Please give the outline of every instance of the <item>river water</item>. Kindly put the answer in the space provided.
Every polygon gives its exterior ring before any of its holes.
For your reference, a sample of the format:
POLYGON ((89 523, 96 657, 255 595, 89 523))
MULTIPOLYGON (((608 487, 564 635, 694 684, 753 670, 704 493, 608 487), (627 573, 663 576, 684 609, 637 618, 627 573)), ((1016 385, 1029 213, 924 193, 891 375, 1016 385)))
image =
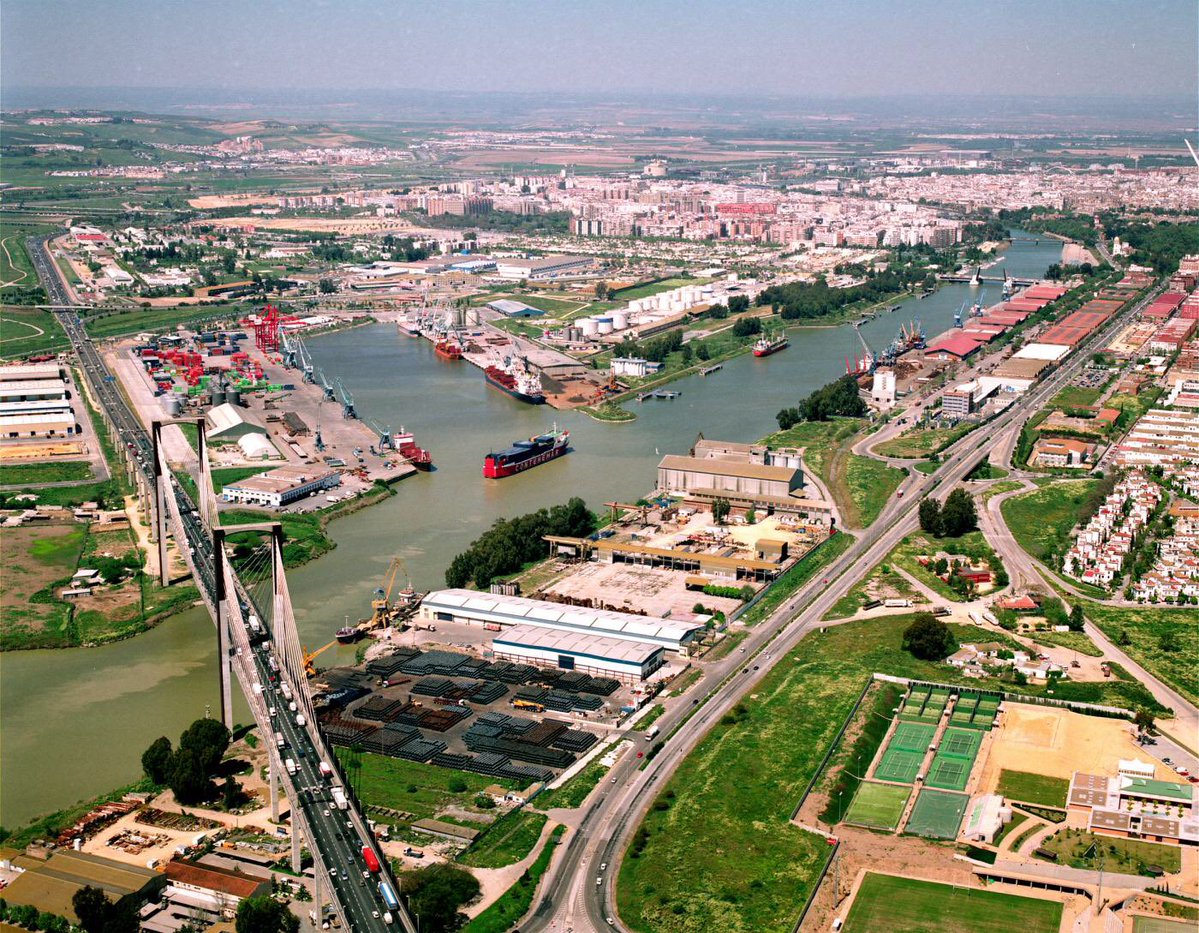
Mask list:
MULTIPOLYGON (((418 589, 441 587, 447 562, 495 520, 581 496, 595 510, 605 502, 639 497, 653 486, 660 455, 687 450, 700 431, 712 438, 750 442, 776 429, 775 413, 844 372, 845 359, 862 350, 851 326, 795 329, 789 349, 766 359, 740 355, 708 378, 695 376, 670 384, 680 398, 628 403, 638 420, 624 424, 599 423, 582 414, 520 404, 486 385, 480 371, 466 362, 448 363, 435 357, 428 341, 408 337, 390 325, 373 325, 311 339, 309 347, 325 372, 339 374, 354 395, 359 413, 393 427, 406 426, 433 453, 437 470, 401 481, 394 497, 332 523, 335 551, 287 575, 302 639, 309 646, 325 645, 339 626, 369 614, 369 603, 393 556, 402 555, 418 589), (546 429, 555 421, 570 430, 574 452, 548 465, 499 481, 481 478, 484 453, 546 429)), ((0 825, 11 826, 138 778, 140 752, 158 735, 174 736, 217 701, 213 627, 204 609, 196 607, 133 639, 101 648, 8 653, 0 656, 0 825)), ((992 303, 1000 298, 999 286, 948 285, 926 299, 912 299, 860 328, 875 349, 886 345, 902 324, 919 317, 931 338, 949 327, 963 300, 992 303)), ((1039 276, 1061 256, 1061 243, 1014 241, 1003 260, 1011 276, 1039 276)), ((322 665, 352 660, 354 649, 337 646, 322 656, 322 665)))

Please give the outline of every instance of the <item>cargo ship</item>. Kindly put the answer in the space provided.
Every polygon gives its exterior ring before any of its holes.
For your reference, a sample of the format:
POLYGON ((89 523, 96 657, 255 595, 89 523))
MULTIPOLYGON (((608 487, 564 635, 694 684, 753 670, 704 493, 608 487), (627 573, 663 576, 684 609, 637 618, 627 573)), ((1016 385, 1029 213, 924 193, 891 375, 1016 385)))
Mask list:
POLYGON ((754 357, 766 357, 782 350, 789 346, 789 340, 786 335, 781 333, 773 337, 764 334, 754 345, 753 352, 754 357))
POLYGON ((535 436, 527 440, 517 441, 510 447, 502 451, 489 453, 484 459, 483 474, 485 478, 503 478, 539 465, 566 454, 569 450, 569 431, 558 431, 555 425, 550 432, 535 436))
POLYGON ((455 361, 463 359, 463 346, 455 339, 446 338, 436 342, 434 350, 437 356, 447 360, 455 361))
POLYGON ((546 400, 541 386, 540 379, 517 365, 509 358, 502 366, 490 365, 484 369, 485 378, 490 385, 520 401, 531 404, 544 404, 546 400))
POLYGON ((419 470, 428 471, 432 469, 433 461, 429 451, 417 445, 414 441, 414 434, 404 431, 402 427, 400 432, 393 435, 393 443, 398 454, 419 470))

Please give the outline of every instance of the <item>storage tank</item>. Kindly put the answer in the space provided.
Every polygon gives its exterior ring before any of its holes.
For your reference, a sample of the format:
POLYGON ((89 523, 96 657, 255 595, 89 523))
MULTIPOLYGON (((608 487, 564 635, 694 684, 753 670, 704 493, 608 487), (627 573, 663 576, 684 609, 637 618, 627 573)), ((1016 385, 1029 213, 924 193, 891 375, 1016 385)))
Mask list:
POLYGON ((168 417, 175 418, 179 417, 182 413, 183 407, 183 401, 179 396, 171 394, 164 397, 166 405, 166 409, 168 417))
POLYGON ((580 322, 580 330, 583 337, 590 337, 595 336, 598 332, 598 323, 596 319, 592 318, 586 318, 580 322))
POLYGON ((241 391, 237 389, 232 389, 227 392, 227 401, 231 404, 238 407, 242 407, 242 398, 241 391))
POLYGON ((211 391, 211 405, 214 407, 224 404, 227 400, 227 395, 224 389, 213 388, 211 391))
POLYGON ((676 313, 685 310, 685 303, 680 299, 675 299, 670 304, 669 310, 676 313))
POLYGON ((612 333, 614 329, 612 318, 608 317, 601 317, 596 320, 597 326, 597 330, 600 335, 604 335, 612 333))
POLYGON ((616 311, 611 315, 613 330, 625 330, 628 326, 628 314, 623 311, 616 311))

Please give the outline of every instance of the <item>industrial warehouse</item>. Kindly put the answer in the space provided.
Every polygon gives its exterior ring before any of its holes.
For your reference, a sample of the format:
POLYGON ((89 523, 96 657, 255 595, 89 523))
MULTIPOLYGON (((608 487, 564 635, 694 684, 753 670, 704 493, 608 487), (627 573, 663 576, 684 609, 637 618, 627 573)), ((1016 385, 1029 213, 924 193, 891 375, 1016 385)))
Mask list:
POLYGON ((70 400, 70 387, 58 363, 7 366, 0 368, 0 437, 11 440, 26 439, 70 438, 79 433, 80 428, 70 400))
POLYGON ((517 625, 494 637, 493 649, 496 660, 531 664, 542 667, 549 666, 596 676, 611 676, 627 683, 635 683, 647 679, 664 664, 665 648, 646 643, 603 636, 587 635, 530 625, 517 625))
POLYGON ((423 599, 419 613, 422 620, 469 623, 505 627, 513 626, 534 627, 593 637, 598 636, 617 641, 637 642, 685 655, 688 647, 703 629, 703 625, 695 622, 679 622, 622 612, 582 608, 539 600, 459 589, 432 592, 423 599))

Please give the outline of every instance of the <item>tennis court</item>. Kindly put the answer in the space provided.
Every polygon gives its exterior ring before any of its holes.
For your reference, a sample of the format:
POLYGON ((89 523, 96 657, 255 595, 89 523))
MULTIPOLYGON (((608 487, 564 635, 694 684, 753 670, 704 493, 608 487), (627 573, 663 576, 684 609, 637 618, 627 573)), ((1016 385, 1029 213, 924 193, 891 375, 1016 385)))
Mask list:
POLYGON ((870 828, 893 830, 897 827, 910 794, 910 788, 863 781, 859 786, 857 793, 845 817, 845 822, 870 828))
POLYGON ((933 760, 925 780, 926 786, 951 790, 964 790, 968 780, 971 763, 964 760, 950 756, 938 756, 933 760))
POLYGON ((936 732, 936 726, 916 723, 900 722, 897 727, 887 747, 909 751, 926 752, 936 732))
POLYGON ((952 839, 956 838, 963 814, 969 799, 966 795, 925 788, 920 792, 907 823, 905 832, 929 838, 952 839))
POLYGON ((923 761, 925 753, 895 749, 888 746, 874 772, 873 777, 880 780, 909 784, 913 783, 923 761))
POLYGON ((926 786, 958 791, 965 789, 982 739, 982 733, 976 729, 956 727, 948 727, 942 735, 941 743, 930 767, 925 782, 926 786))

